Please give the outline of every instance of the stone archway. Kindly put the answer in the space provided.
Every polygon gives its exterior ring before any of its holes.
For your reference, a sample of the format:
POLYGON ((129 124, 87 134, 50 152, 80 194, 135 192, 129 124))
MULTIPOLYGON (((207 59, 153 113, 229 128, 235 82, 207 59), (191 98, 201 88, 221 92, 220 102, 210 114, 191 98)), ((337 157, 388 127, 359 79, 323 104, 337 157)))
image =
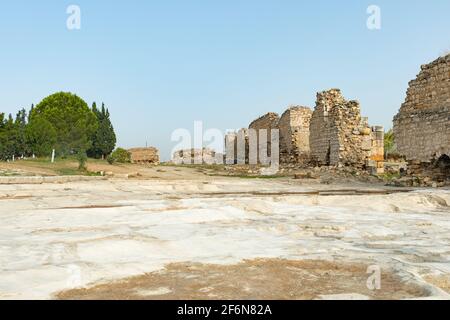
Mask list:
POLYGON ((440 173, 444 179, 450 179, 450 158, 448 155, 444 154, 443 154, 435 161, 434 166, 434 167, 440 171, 440 173))

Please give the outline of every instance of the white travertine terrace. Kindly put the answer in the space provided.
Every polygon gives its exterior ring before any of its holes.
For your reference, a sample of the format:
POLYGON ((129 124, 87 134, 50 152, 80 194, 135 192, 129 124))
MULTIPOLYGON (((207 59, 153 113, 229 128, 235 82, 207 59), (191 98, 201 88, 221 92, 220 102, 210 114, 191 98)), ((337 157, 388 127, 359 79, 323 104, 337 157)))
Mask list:
POLYGON ((228 264, 255 258, 318 259, 375 264, 392 268, 405 280, 418 283, 428 290, 430 296, 449 298, 445 292, 423 281, 422 276, 426 274, 450 274, 450 190, 429 190, 383 195, 342 195, 332 196, 285 194, 291 192, 331 189, 342 189, 343 186, 297 185, 291 180, 247 180, 215 178, 205 180, 151 181, 113 180, 59 184, 25 185, 0 185, 0 299, 49 299, 57 291, 159 270, 171 262, 194 262, 228 264))

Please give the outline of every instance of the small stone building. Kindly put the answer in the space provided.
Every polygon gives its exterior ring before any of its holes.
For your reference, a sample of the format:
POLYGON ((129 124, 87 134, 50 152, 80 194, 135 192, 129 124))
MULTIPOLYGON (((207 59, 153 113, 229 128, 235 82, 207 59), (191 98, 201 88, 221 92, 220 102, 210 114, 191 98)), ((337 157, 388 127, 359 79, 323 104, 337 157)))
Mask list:
POLYGON ((309 160, 310 152, 309 138, 310 134, 310 121, 313 113, 310 108, 301 106, 291 106, 282 115, 278 123, 280 138, 280 162, 286 164, 296 164, 303 163, 309 160))
POLYGON ((430 162, 434 159, 438 159, 442 156, 450 156, 450 53, 446 57, 441 57, 427 65, 423 65, 416 79, 412 80, 409 84, 405 101, 402 105, 399 112, 394 118, 394 132, 395 140, 398 152, 406 157, 408 161, 430 162))
POLYGON ((137 164, 143 164, 158 165, 160 162, 159 151, 157 148, 151 147, 147 147, 149 148, 133 148, 128 150, 128 151, 131 155, 131 162, 137 164))
POLYGON ((375 172, 379 173, 383 172, 384 144, 384 131, 382 127, 369 127, 367 118, 362 118, 360 110, 360 104, 356 101, 348 101, 344 98, 339 89, 333 89, 317 93, 316 106, 310 122, 310 145, 311 159, 321 165, 328 165, 335 166, 339 165, 352 166, 358 168, 365 168, 372 167, 375 172))

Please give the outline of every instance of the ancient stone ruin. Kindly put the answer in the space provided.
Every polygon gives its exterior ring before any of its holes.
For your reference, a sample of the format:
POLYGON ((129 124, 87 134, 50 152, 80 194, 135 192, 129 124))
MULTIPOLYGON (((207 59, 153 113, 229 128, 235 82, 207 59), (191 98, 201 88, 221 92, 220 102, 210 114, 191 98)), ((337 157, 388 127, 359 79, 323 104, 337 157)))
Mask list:
POLYGON ((145 148, 133 148, 128 150, 128 151, 131 155, 131 162, 137 164, 143 164, 158 165, 160 161, 159 152, 160 151, 156 148, 152 147, 149 147, 145 148))
POLYGON ((213 150, 209 148, 204 148, 200 149, 190 148, 192 149, 179 150, 175 151, 172 157, 172 162, 178 164, 213 164, 222 163, 223 155, 219 155, 213 150))
POLYGON ((241 164, 249 163, 249 150, 256 146, 258 155, 258 163, 260 164, 259 153, 264 152, 271 157, 271 132, 275 129, 279 129, 279 141, 280 163, 284 165, 305 166, 313 165, 350 166, 361 169, 368 169, 373 173, 383 173, 384 157, 384 130, 382 126, 369 127, 367 118, 361 116, 359 102, 345 100, 339 89, 331 89, 331 90, 318 93, 315 111, 303 106, 292 106, 287 109, 280 118, 277 113, 268 113, 249 124, 249 129, 242 129, 236 132, 229 133, 225 138, 225 151, 235 157, 228 157, 228 164, 236 163, 241 164), (260 133, 264 128, 267 133, 267 142, 260 147, 260 133), (255 137, 258 145, 252 146, 252 129, 256 132, 255 137))
POLYGON ((261 164, 260 154, 263 154, 270 158, 272 149, 272 130, 278 130, 279 116, 275 113, 267 113, 267 114, 257 119, 250 123, 249 128, 243 128, 235 132, 229 132, 225 137, 225 148, 227 157, 226 158, 227 164, 261 164))
POLYGON ((226 164, 250 164, 249 154, 250 152, 249 129, 244 128, 234 132, 230 132, 225 135, 225 144, 226 164))
POLYGON ((423 65, 419 74, 416 79, 410 82, 405 102, 402 105, 399 112, 394 118, 394 131, 398 152, 406 156, 407 160, 418 160, 424 162, 428 162, 433 159, 445 154, 450 156, 450 54, 445 57, 442 57, 427 65, 423 65))
MULTIPOLYGON (((279 117, 277 113, 270 112, 250 123, 248 128, 229 133, 225 137, 226 164, 263 164, 260 158, 263 153, 272 161, 272 133, 277 130, 279 139, 279 152, 281 164, 287 166, 318 166, 349 167, 359 170, 367 170, 373 174, 384 174, 384 128, 380 126, 370 126, 367 118, 362 116, 359 102, 354 100, 346 100, 339 89, 332 89, 318 93, 314 111, 305 106, 291 106, 279 117)), ((409 162, 408 170, 412 173, 427 171, 440 180, 450 180, 450 54, 424 66, 415 80, 411 80, 406 99, 394 120, 394 133, 398 152, 406 157, 409 162)), ((189 150, 180 152, 173 157, 180 159, 187 155, 190 159, 198 156, 204 159, 216 159, 214 151, 189 150)))
POLYGON ((383 127, 369 127, 368 123, 368 119, 361 116, 360 107, 358 101, 346 101, 339 89, 332 89, 317 94, 316 106, 311 119, 310 126, 310 145, 311 159, 319 165, 344 166, 352 166, 358 168, 363 168, 372 167, 372 170, 378 173, 383 173, 384 145, 384 131, 383 127))
POLYGON ((260 162, 260 155, 261 153, 265 154, 269 157, 271 157, 271 153, 272 147, 271 143, 272 139, 272 129, 278 129, 278 124, 280 119, 277 113, 270 112, 263 116, 255 120, 249 125, 249 129, 253 129, 256 130, 257 138, 258 154, 257 152, 258 158, 258 162, 260 162), (261 134, 260 130, 266 130, 267 134, 266 143, 261 140, 261 134))
POLYGON ((312 115, 312 111, 310 108, 301 106, 292 106, 285 111, 279 120, 278 125, 280 137, 280 159, 281 163, 289 164, 290 163, 303 163, 309 160, 310 154, 309 138, 310 134, 310 122, 312 115))
POLYGON ((439 180, 450 178, 449 167, 450 161, 446 161, 450 155, 450 53, 422 67, 418 77, 410 82, 405 101, 402 105, 399 112, 394 118, 394 135, 398 152, 406 157, 409 163, 409 170, 411 174, 419 174, 423 171, 430 171, 432 177, 439 180))

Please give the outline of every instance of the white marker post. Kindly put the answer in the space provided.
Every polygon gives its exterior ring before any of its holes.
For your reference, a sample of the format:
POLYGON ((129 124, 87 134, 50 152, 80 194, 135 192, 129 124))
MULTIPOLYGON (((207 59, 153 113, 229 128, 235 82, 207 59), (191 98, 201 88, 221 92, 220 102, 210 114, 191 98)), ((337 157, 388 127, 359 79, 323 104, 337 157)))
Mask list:
POLYGON ((55 149, 53 149, 52 152, 51 163, 54 163, 55 157, 55 149))

